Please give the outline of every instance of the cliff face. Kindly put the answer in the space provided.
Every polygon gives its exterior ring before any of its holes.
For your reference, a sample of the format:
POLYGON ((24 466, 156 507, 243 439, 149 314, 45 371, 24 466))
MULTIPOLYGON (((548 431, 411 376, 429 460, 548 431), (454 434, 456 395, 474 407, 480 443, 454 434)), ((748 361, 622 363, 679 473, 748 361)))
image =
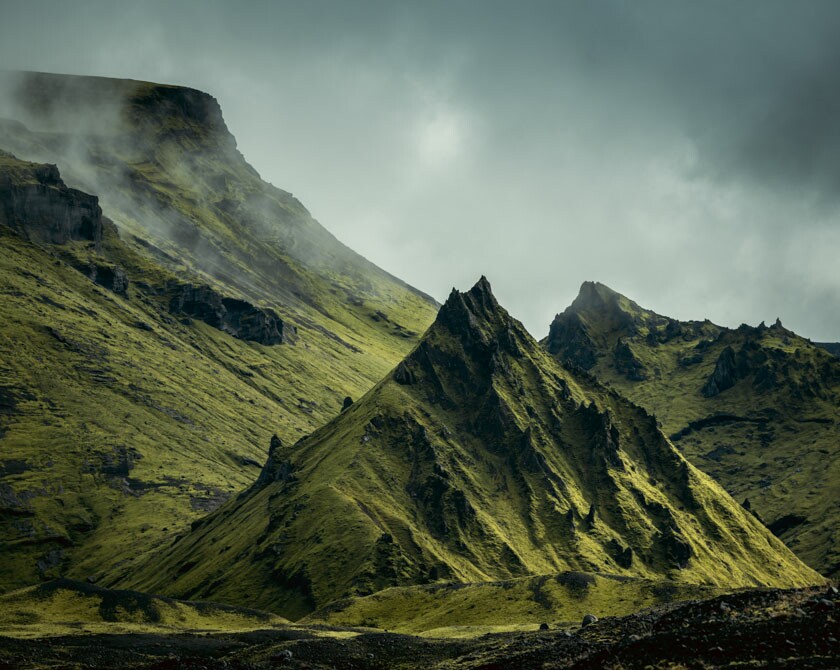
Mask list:
POLYGON ((0 224, 5 225, 30 240, 41 243, 62 244, 72 240, 92 241, 97 245, 101 242, 103 231, 102 211, 96 197, 68 187, 63 182, 55 165, 40 165, 17 160, 10 154, 3 152, 0 156, 0 224))

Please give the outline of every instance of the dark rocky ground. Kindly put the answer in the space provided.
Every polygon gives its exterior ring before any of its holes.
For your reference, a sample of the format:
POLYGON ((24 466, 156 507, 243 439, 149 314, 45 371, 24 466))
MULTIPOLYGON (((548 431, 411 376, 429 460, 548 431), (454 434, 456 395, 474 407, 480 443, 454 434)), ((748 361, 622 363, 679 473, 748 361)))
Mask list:
POLYGON ((35 641, 0 638, 0 665, 1 669, 52 668, 113 668, 239 670, 263 668, 360 669, 409 668, 521 669, 540 668, 610 669, 651 668, 840 668, 840 596, 834 586, 794 590, 754 590, 708 600, 674 604, 620 618, 605 618, 587 626, 522 633, 496 634, 468 640, 433 640, 382 632, 369 632, 345 639, 318 636, 318 630, 277 629, 238 634, 102 635, 48 638, 35 641))

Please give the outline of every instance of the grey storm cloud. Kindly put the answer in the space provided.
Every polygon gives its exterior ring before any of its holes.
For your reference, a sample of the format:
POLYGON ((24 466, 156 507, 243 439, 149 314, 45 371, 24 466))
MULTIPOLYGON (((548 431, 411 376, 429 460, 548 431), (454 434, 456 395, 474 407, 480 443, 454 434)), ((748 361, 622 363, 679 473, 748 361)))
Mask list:
POLYGON ((486 273, 503 303, 538 337, 573 298, 582 280, 600 280, 656 311, 682 318, 709 318, 729 326, 781 317, 786 325, 817 340, 840 340, 840 85, 840 3, 831 1, 653 2, 239 2, 19 2, 3 0, 0 30, 0 68, 56 71, 164 81, 204 89, 217 97, 244 154, 267 180, 295 193, 324 225, 369 259, 440 299, 486 273))

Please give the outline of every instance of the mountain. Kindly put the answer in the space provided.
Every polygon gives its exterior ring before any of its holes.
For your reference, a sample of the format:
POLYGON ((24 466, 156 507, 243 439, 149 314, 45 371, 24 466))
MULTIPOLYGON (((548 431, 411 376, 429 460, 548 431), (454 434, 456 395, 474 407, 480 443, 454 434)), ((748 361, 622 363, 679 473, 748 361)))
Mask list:
POLYGON ((573 303, 554 319, 544 345, 557 359, 584 370, 654 414, 674 443, 693 464, 711 475, 758 517, 808 564, 828 576, 840 575, 840 545, 836 531, 840 518, 840 451, 837 440, 840 423, 840 360, 819 346, 791 332, 778 320, 771 326, 724 328, 707 321, 680 322, 645 309, 600 283, 585 282, 573 303))
POLYGON ((453 292, 416 348, 379 384, 326 425, 293 445, 275 437, 258 482, 204 519, 138 569, 116 576, 116 583, 141 590, 255 606, 295 619, 342 597, 367 595, 390 586, 444 582, 473 583, 573 570, 728 587, 805 584, 819 578, 795 558, 755 517, 732 500, 716 483, 688 463, 658 429, 653 416, 586 376, 577 376, 560 366, 496 301, 484 277, 468 293, 453 292))
POLYGON ((257 479, 273 432, 293 443, 339 413, 347 397, 359 398, 408 353, 435 316, 436 303, 341 245, 289 194, 264 183, 237 151, 213 97, 190 89, 131 81, 35 74, 5 74, 0 107, 16 118, 0 121, 0 290, 3 294, 0 345, 0 591, 62 576, 98 580, 112 570, 123 570, 257 479))
POLYGON ((263 181, 236 148, 236 142, 226 126, 218 102, 208 94, 188 88, 127 80, 25 72, 0 75, 0 88, 5 94, 0 105, 0 124, 0 147, 25 160, 56 164, 68 185, 98 196, 103 211, 116 223, 125 245, 171 270, 189 275, 232 296, 272 307, 303 331, 310 330, 349 352, 375 343, 391 356, 405 346, 397 338, 410 338, 427 327, 437 306, 434 300, 393 277, 337 241, 292 195, 263 181))

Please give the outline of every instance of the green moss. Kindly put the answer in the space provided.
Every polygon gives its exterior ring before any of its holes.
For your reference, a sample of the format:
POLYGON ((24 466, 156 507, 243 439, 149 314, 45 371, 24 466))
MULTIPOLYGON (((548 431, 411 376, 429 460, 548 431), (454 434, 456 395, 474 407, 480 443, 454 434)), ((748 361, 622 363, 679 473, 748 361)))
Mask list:
POLYGON ((129 591, 114 591, 79 582, 58 580, 38 586, 17 590, 0 596, 0 634, 7 637, 40 638, 63 635, 144 633, 149 634, 174 633, 188 630, 194 633, 247 631, 288 625, 288 621, 268 613, 207 603, 181 601, 129 591))
POLYGON ((578 626, 584 615, 592 613, 599 617, 624 615, 668 601, 710 597, 721 593, 721 589, 667 582, 659 582, 574 572, 522 578, 508 581, 465 584, 461 583, 446 583, 424 586, 388 588, 370 596, 339 601, 309 615, 299 623, 374 627, 391 631, 440 637, 469 637, 491 632, 535 629, 542 623, 558 626, 578 626))
POLYGON ((480 284, 467 294, 453 294, 420 344, 396 371, 343 413, 302 442, 274 451, 266 472, 267 481, 226 504, 199 527, 141 567, 127 582, 133 588, 236 603, 248 601, 294 619, 342 597, 368 595, 392 585, 414 585, 438 581, 473 583, 568 571, 603 572, 641 579, 732 588, 762 584, 780 586, 812 583, 820 580, 714 482, 688 464, 657 429, 654 418, 610 390, 560 368, 480 284), (591 505, 596 510, 594 523, 586 518, 591 505))
POLYGON ((435 303, 342 246, 289 194, 265 184, 237 151, 213 99, 198 92, 140 82, 33 75, 27 81, 30 130, 16 123, 0 123, 0 144, 24 158, 58 164, 67 183, 98 195, 105 215, 113 219, 98 250, 79 242, 43 249, 7 233, 0 234, 4 319, 0 327, 0 390, 12 409, 0 419, 3 449, 0 458, 0 536, 4 557, 0 570, 0 591, 55 576, 119 578, 131 574, 135 561, 186 531, 191 523, 257 478, 272 433, 291 444, 338 414, 345 396, 360 397, 410 349, 434 317, 435 303), (167 282, 176 279, 210 285, 220 293, 274 309, 298 330, 297 344, 268 347, 237 340, 200 322, 184 324, 168 312, 167 282), (90 265, 124 269, 131 283, 127 297, 103 290, 79 273, 90 265), (94 106, 101 124, 92 133, 70 137, 63 129, 75 127, 94 106))
MULTIPOLYGON (((807 564, 827 575, 834 575, 840 565, 840 546, 834 531, 840 518, 837 506, 840 461, 836 457, 840 396, 840 363, 828 353, 781 326, 726 329, 707 322, 677 322, 644 309, 602 285, 595 285, 600 299, 593 298, 585 284, 578 299, 555 323, 571 326, 573 317, 579 317, 584 325, 584 339, 598 356, 590 370, 597 378, 656 415, 664 431, 692 463, 717 480, 739 501, 749 499, 752 509, 769 525, 787 517, 794 522, 779 535, 807 564), (733 386, 709 398, 702 392, 724 349, 752 352, 753 362, 737 375, 733 386), (628 344, 642 371, 645 379, 631 379, 615 356, 619 340, 628 344)), ((568 357, 580 344, 554 349, 560 359, 568 357)), ((544 342, 551 349, 561 340, 550 337, 544 342)))

